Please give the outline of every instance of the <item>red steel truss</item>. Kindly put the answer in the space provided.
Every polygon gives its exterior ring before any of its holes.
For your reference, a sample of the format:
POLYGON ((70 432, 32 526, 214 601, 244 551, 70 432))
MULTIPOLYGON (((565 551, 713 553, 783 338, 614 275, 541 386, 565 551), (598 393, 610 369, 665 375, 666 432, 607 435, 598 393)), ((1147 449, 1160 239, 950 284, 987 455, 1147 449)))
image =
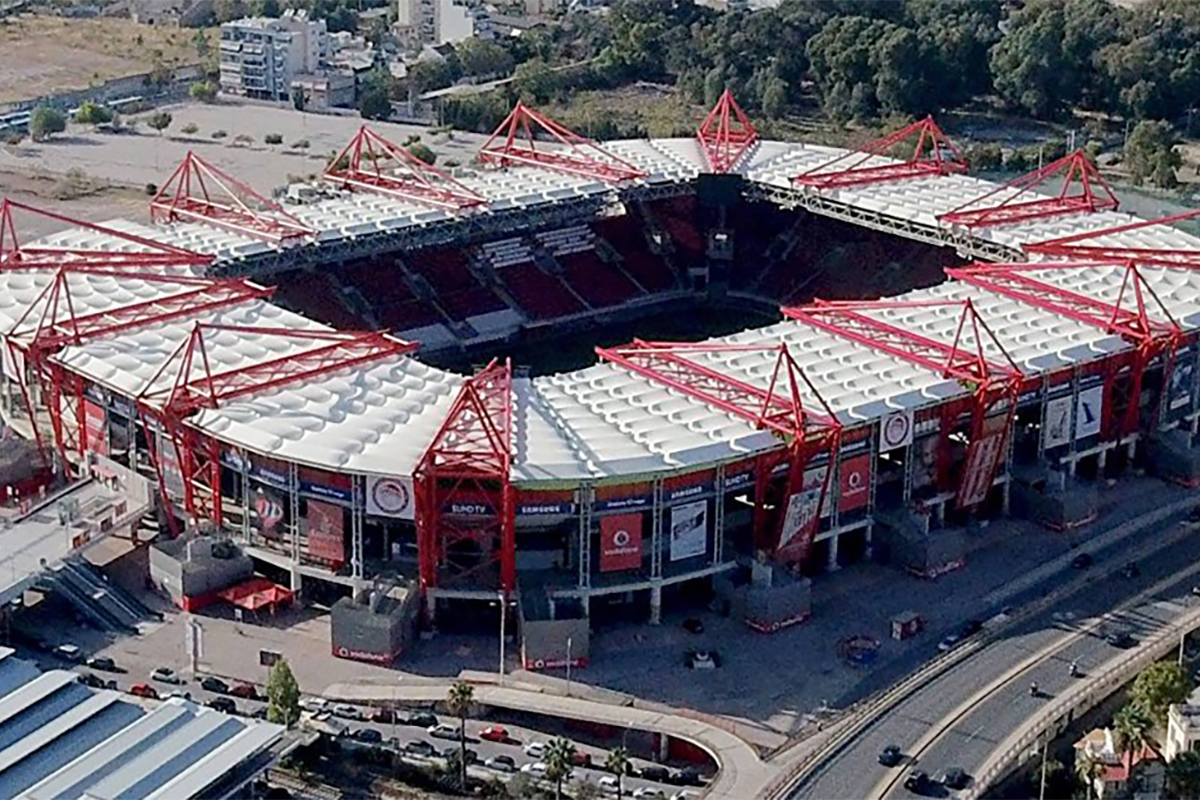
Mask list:
POLYGON ((758 133, 747 116, 736 102, 731 92, 726 88, 715 106, 702 123, 697 132, 697 138, 707 157, 710 166, 715 173, 728 173, 758 139, 758 133))
POLYGON ((182 162, 163 185, 151 203, 151 218, 158 222, 173 222, 181 219, 195 221, 274 243, 291 243, 312 236, 315 232, 286 211, 277 203, 260 195, 244 183, 211 165, 189 151, 182 162))
POLYGON ((982 196, 938 217, 942 222, 965 226, 972 229, 1065 215, 1118 209, 1120 201, 1081 149, 992 190, 982 196), (1057 197, 1035 195, 1038 199, 1019 199, 1055 176, 1063 178, 1063 185, 1057 197), (1004 200, 991 206, 987 203, 998 195, 1004 195, 1004 200))
POLYGON ((515 540, 515 493, 510 482, 512 419, 512 363, 495 360, 464 382, 444 422, 427 449, 415 473, 419 569, 422 588, 437 587, 439 567, 451 565, 455 574, 449 577, 459 579, 485 571, 498 562, 500 588, 507 592, 516 587, 515 540), (469 563, 454 563, 462 555, 469 563))
MULTIPOLYGON (((987 264, 977 263, 971 267, 946 270, 949 276, 1083 324, 1121 336, 1134 345, 1133 356, 1127 365, 1114 358, 1107 382, 1106 414, 1102 434, 1107 437, 1127 435, 1137 430, 1139 422, 1138 402, 1144 371, 1152 360, 1162 354, 1172 362, 1183 337, 1183 331, 1133 262, 1060 262, 987 264), (1106 266, 1123 271, 1121 284, 1115 303, 1110 303, 1080 294, 1043 280, 1030 273, 1086 269, 1106 266), (1115 396, 1120 369, 1127 366, 1132 370, 1127 394, 1123 399, 1115 396), (1160 318, 1151 317, 1150 310, 1152 305, 1160 318), (1118 415, 1110 412, 1123 406, 1124 411, 1118 415)), ((1166 363, 1165 369, 1169 374, 1171 363, 1166 363)))
POLYGON ((0 269, 57 267, 68 264, 81 267, 112 268, 133 267, 145 270, 168 267, 205 267, 213 261, 211 257, 97 224, 82 221, 6 199, 0 202, 0 269), (118 241, 109 241, 95 247, 38 245, 22 245, 19 237, 16 212, 104 236, 118 241))
POLYGON ((391 142, 364 125, 326 170, 325 180, 344 188, 365 190, 427 205, 452 210, 462 210, 483 204, 487 199, 457 181, 447 173, 418 159, 405 149, 391 142))
POLYGON ((780 560, 804 562, 818 530, 833 471, 829 468, 811 503, 803 501, 805 472, 808 464, 820 453, 829 453, 830 464, 837 462, 842 426, 784 345, 720 345, 634 340, 629 346, 596 349, 597 354, 605 360, 750 423, 759 430, 769 430, 788 442, 787 449, 760 456, 756 468, 755 540, 764 549, 772 549, 780 560), (739 380, 686 356, 733 352, 777 352, 775 367, 767 389, 739 380), (774 534, 769 529, 766 498, 774 465, 789 462, 786 495, 788 512, 778 514, 774 534), (805 408, 801 391, 802 384, 821 407, 821 413, 814 413, 805 408))
POLYGON ((1091 231, 1036 243, 1025 244, 1021 248, 1026 252, 1052 256, 1081 261, 1134 261, 1144 264, 1154 264, 1166 266, 1200 267, 1200 248, 1184 249, 1173 249, 1149 247, 1117 246, 1080 243, 1114 234, 1125 233, 1193 218, 1200 214, 1199 209, 1152 220, 1144 220, 1105 229, 1091 231))
POLYGON ((596 144, 537 112, 518 101, 513 110, 485 143, 479 153, 479 161, 506 167, 512 164, 523 164, 537 166, 577 176, 615 183, 646 177, 645 172, 606 151, 596 144), (537 132, 544 133, 561 147, 553 149, 538 149, 537 132))
MULTIPOLYGON (((838 302, 818 301, 810 306, 782 309, 784 316, 928 369, 960 382, 972 391, 970 442, 966 458, 966 468, 961 471, 958 492, 960 506, 973 506, 984 498, 1003 459, 1003 449, 1014 415, 1024 376, 969 299, 965 301, 858 301, 838 302), (873 317, 865 312, 882 309, 916 309, 921 308, 961 308, 952 344, 948 344, 873 317), (985 341, 990 341, 1003 356, 1003 361, 988 358, 984 351, 985 341), (999 426, 991 421, 1000 410, 1006 415, 999 426)), ((952 466, 949 462, 950 436, 957 421, 959 407, 949 402, 943 410, 939 456, 940 479, 949 483, 952 466)))
MULTIPOLYGON (((199 410, 217 408, 229 400, 278 388, 415 350, 417 346, 378 332, 311 331, 263 327, 216 325, 196 323, 188 336, 145 384, 146 388, 136 398, 145 423, 146 417, 154 418, 164 430, 167 443, 174 447, 177 467, 182 476, 185 509, 199 518, 209 518, 219 525, 221 518, 220 470, 217 443, 184 424, 187 417, 199 410), (310 347, 292 354, 231 370, 213 371, 208 353, 207 336, 227 334, 281 337, 310 347)), ((161 488, 166 500, 164 460, 157 452, 154 458, 161 488)), ((147 429, 147 442, 153 438, 147 429)))
POLYGON ((908 178, 966 172, 968 168, 960 152, 930 117, 911 124, 858 150, 849 152, 817 166, 793 178, 794 183, 819 189, 828 189, 887 182, 908 178), (913 151, 906 161, 879 165, 867 165, 872 159, 889 158, 892 150, 914 141, 913 151))

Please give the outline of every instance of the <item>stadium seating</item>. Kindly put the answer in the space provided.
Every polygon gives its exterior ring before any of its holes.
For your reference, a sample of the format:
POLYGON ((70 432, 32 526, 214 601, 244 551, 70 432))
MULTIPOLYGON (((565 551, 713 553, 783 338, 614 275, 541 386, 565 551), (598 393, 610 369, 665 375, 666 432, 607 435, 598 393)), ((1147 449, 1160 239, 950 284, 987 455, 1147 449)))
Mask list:
POLYGON ((294 270, 277 275, 276 299, 286 306, 303 312, 314 319, 340 329, 356 330, 368 327, 367 322, 345 305, 342 291, 333 279, 325 274, 299 270, 294 270))
POLYGON ((587 250, 582 252, 558 256, 558 261, 562 264, 564 280, 592 307, 596 309, 620 305, 640 293, 638 289, 618 267, 604 262, 594 250, 587 250))
POLYGON ((531 318, 542 320, 551 319, 584 310, 582 306, 558 277, 547 274, 530 262, 507 267, 499 273, 514 299, 531 318))
POLYGON ((662 291, 676 286, 676 277, 668 265, 657 255, 650 251, 640 224, 635 220, 627 216, 604 220, 595 225, 596 232, 623 258, 623 266, 630 276, 648 292, 662 291))
POLYGON ((701 262, 705 259, 706 246, 703 233, 698 224, 698 206, 694 194, 655 203, 652 210, 654 214, 673 241, 683 262, 690 265, 701 262))

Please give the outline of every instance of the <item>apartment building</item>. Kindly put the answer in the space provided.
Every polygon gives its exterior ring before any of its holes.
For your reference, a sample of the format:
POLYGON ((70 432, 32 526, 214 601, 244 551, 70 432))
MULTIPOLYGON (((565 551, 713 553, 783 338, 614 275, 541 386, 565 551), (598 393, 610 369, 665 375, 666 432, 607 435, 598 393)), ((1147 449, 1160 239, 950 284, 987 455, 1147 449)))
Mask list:
POLYGON ((310 20, 305 10, 288 9, 280 18, 252 17, 222 24, 220 47, 220 87, 222 92, 254 98, 280 101, 289 99, 292 79, 299 75, 316 73, 328 56, 329 44, 325 20, 310 20))

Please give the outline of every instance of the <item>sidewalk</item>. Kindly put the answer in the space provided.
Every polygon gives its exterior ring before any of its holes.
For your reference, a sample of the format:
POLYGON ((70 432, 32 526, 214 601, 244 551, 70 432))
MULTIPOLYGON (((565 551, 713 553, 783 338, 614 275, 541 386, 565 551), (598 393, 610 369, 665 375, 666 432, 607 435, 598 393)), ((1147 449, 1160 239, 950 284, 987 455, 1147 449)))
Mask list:
MULTIPOLYGON (((548 715, 666 734, 688 741, 704 749, 714 758, 719 768, 716 778, 708 787, 706 796, 723 800, 744 800, 756 796, 761 788, 775 776, 777 768, 762 761, 750 744, 732 733, 708 722, 670 713, 630 706, 620 706, 573 697, 567 697, 510 686, 479 685, 475 687, 475 699, 483 705, 541 713, 548 715)), ((414 686, 385 686, 343 683, 333 684, 324 693, 330 700, 362 704, 377 703, 424 704, 444 701, 452 681, 414 686)))

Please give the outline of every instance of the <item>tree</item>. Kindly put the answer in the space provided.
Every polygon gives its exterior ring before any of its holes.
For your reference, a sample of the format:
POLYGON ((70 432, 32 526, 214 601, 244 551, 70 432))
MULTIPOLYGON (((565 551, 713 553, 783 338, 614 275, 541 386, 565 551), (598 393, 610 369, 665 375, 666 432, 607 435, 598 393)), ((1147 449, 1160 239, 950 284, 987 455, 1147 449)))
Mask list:
POLYGON ((1144 669, 1136 678, 1130 692, 1130 700, 1155 724, 1166 727, 1169 705, 1186 702, 1191 689, 1189 677, 1184 667, 1172 662, 1157 662, 1144 669))
POLYGON ((462 74, 479 77, 510 74, 514 68, 514 60, 511 54, 501 45, 485 40, 472 37, 455 44, 455 50, 462 74))
POLYGON ((46 106, 39 106, 32 112, 29 124, 30 137, 35 141, 46 141, 52 134, 63 132, 66 128, 66 116, 57 109, 46 106))
POLYGON ((460 787, 465 789, 467 775, 465 721, 474 700, 474 687, 466 682, 458 681, 451 686, 447 695, 447 705, 451 713, 459 718, 459 736, 460 746, 459 775, 460 787))
POLYGON ((245 6, 242 0, 215 0, 214 7, 214 14, 218 23, 228 22, 244 18, 247 15, 245 6))
POLYGON ((771 119, 778 119, 783 116, 787 105, 787 85, 783 80, 777 77, 773 77, 768 82, 762 93, 761 104, 763 113, 771 119))
POLYGON ((185 134, 190 135, 197 133, 199 129, 198 125, 194 123, 187 123, 181 128, 181 132, 185 134))
POLYGON ((293 674, 286 660, 281 658, 271 667, 266 688, 268 704, 268 721, 290 727, 296 724, 300 717, 300 690, 293 674))
POLYGON ((1169 796, 1181 800, 1200 797, 1200 753, 1193 751, 1187 751, 1177 755, 1166 767, 1166 787, 1169 796))
POLYGON ((632 764, 628 751, 625 747, 617 747, 610 751, 605 759, 604 768, 615 775, 617 780, 617 800, 621 799, 623 792, 623 780, 632 764))
POLYGON ((1134 179, 1139 182, 1150 181, 1153 185, 1165 188, 1174 188, 1178 182, 1174 172, 1182 163, 1182 156, 1175 150, 1178 140, 1171 126, 1166 122, 1145 120, 1137 124, 1133 129, 1124 147, 1124 162, 1134 179))
POLYGON ((1113 718, 1113 727, 1116 750, 1124 757, 1129 759, 1131 764, 1133 755, 1139 752, 1150 741, 1150 732, 1153 726, 1153 721, 1140 706, 1131 701, 1121 708, 1113 718))
POLYGON ((419 142, 411 144, 407 148, 408 152, 415 157, 426 164, 431 165, 435 163, 437 157, 435 152, 425 144, 419 142))
POLYGON ((377 68, 365 76, 360 86, 358 108, 362 117, 367 119, 384 120, 388 119, 391 115, 390 89, 391 77, 385 70, 377 68))
POLYGON ((76 112, 74 116, 76 122, 80 124, 91 125, 98 125, 111 122, 114 115, 112 111, 91 101, 85 101, 76 112))
POLYGON ((546 778, 555 783, 555 794, 556 800, 562 800, 562 786, 564 782, 570 779, 573 771, 573 762, 576 755, 576 748, 570 740, 563 738, 556 738, 547 743, 544 759, 547 767, 546 778))
POLYGON ((1076 752, 1075 768, 1076 778, 1084 785, 1086 792, 1086 797, 1090 800, 1093 796, 1096 779, 1102 775, 1105 767, 1104 763, 1083 750, 1076 752))
POLYGON ((171 124, 173 120, 172 115, 168 112, 160 111, 151 115, 146 122, 149 127, 159 132, 160 136, 171 124))
POLYGON ((205 103, 211 103, 215 101, 217 95, 218 89, 217 85, 210 81, 198 81, 191 84, 189 88, 189 94, 191 98, 197 101, 205 103))

